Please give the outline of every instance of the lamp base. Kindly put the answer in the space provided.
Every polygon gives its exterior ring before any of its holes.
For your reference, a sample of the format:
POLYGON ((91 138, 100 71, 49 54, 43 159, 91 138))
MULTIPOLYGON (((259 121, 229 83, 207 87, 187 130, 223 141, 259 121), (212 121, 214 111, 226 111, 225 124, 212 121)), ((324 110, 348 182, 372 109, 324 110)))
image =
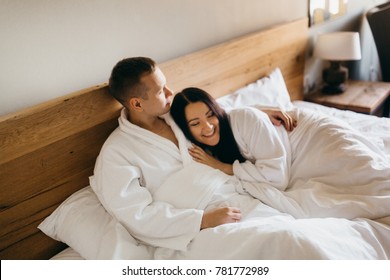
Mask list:
POLYGON ((330 63, 330 67, 323 70, 323 79, 325 83, 325 85, 321 91, 325 94, 339 94, 345 91, 346 87, 344 83, 347 81, 348 77, 348 69, 340 65, 342 64, 338 61, 331 61, 330 63))
POLYGON ((323 86, 322 91, 322 93, 329 95, 335 95, 343 93, 346 89, 346 85, 344 84, 340 84, 338 85, 327 85, 323 86))

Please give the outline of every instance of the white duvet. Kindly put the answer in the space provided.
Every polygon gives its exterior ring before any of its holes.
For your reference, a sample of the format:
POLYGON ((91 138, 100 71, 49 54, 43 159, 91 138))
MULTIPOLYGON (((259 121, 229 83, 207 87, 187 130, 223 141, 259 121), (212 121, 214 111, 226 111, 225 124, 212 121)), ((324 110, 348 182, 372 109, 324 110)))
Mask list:
POLYGON ((295 116, 298 121, 298 127, 288 135, 291 148, 291 167, 289 184, 284 191, 263 184, 249 183, 244 184, 245 190, 268 205, 282 211, 290 214, 297 218, 320 217, 338 217, 351 219, 358 218, 376 219, 390 216, 390 156, 386 152, 384 143, 367 138, 360 132, 338 119, 301 109, 294 112, 295 116))
POLYGON ((242 221, 203 230, 191 241, 186 250, 175 250, 164 248, 155 248, 154 259, 388 259, 390 254, 390 229, 381 223, 365 219, 359 219, 351 220, 339 218, 307 218, 297 219, 288 214, 279 212, 247 194, 239 194, 236 190, 242 184, 233 177, 229 177, 224 174, 197 164, 186 167, 180 172, 164 182, 154 194, 154 198, 171 204, 178 207, 192 207, 200 209, 210 209, 222 206, 235 206, 241 209, 243 216, 242 221), (171 183, 171 179, 186 183, 181 190, 177 191, 171 183), (205 186, 208 181, 209 187, 205 186))

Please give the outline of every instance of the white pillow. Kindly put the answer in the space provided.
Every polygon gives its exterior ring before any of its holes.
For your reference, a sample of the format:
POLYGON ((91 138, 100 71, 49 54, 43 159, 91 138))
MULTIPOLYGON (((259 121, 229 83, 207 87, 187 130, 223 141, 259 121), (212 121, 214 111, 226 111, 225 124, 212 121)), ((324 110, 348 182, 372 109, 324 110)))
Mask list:
POLYGON ((70 247, 68 247, 62 251, 51 258, 50 260, 86 260, 81 255, 72 248, 70 247))
POLYGON ((283 110, 288 111, 292 109, 293 107, 283 76, 279 68, 277 68, 272 71, 270 75, 262 78, 232 93, 222 97, 217 100, 220 105, 227 110, 238 107, 258 105, 266 107, 277 107, 283 110))
POLYGON ((68 198, 49 216, 37 227, 49 237, 65 243, 79 253, 83 258, 95 260, 100 259, 119 259, 123 260, 128 259, 152 259, 153 253, 153 249, 138 243, 119 222, 110 215, 101 204, 93 190, 88 186, 74 193, 68 198))

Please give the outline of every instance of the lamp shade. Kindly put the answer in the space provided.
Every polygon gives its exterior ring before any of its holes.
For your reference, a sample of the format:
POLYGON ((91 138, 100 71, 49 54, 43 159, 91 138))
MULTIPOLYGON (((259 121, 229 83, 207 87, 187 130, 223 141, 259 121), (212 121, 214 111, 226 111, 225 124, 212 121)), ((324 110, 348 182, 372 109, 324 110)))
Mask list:
POLYGON ((359 34, 358 32, 336 32, 332 33, 328 33, 319 35, 315 45, 314 52, 314 56, 321 59, 333 61, 342 61, 357 60, 361 59, 361 54, 359 34))

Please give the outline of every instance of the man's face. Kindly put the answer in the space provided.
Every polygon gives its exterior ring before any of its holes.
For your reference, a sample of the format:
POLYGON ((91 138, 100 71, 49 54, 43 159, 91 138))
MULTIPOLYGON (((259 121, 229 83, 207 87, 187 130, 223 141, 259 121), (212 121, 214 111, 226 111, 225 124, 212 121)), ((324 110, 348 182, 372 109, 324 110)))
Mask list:
POLYGON ((145 76, 141 78, 141 82, 147 89, 147 99, 142 99, 142 104, 144 112, 152 116, 160 116, 169 112, 172 100, 173 93, 166 85, 166 79, 164 75, 160 69, 157 66, 154 72, 145 76))

